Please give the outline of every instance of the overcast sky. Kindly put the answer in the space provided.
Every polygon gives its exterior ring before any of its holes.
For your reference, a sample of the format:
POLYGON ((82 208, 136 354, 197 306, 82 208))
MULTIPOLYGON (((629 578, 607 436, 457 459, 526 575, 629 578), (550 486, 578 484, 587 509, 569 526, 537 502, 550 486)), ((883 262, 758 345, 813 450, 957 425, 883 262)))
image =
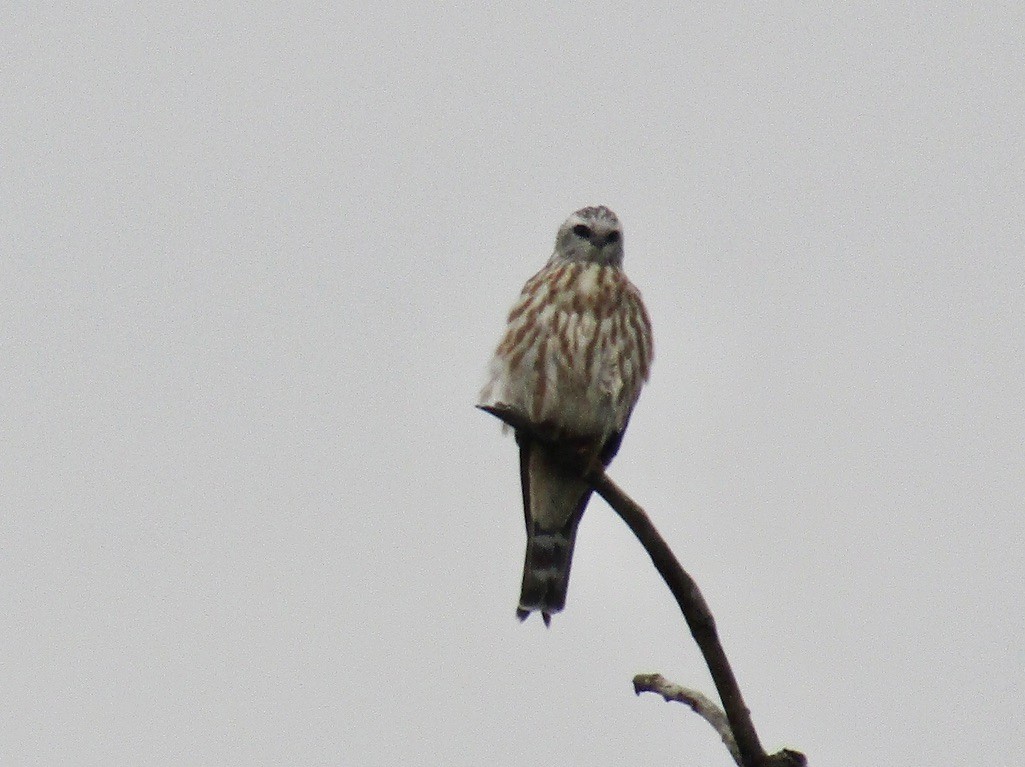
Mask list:
POLYGON ((1017 3, 733 4, 712 9, 634 3, 482 4, 183 2, 177 4, 8 3, 0 13, 3 106, 0 115, 0 763, 16 765, 730 765, 716 734, 686 708, 632 695, 631 676, 654 671, 713 695, 713 685, 670 595, 623 524, 596 498, 580 529, 567 608, 551 625, 514 620, 524 542, 514 442, 472 407, 512 300, 550 254, 557 226, 581 205, 609 204, 625 225, 626 270, 645 297, 656 335, 656 362, 611 475, 646 508, 706 596, 766 749, 799 748, 815 766, 978 764, 1011 767, 1025 754, 1025 237, 1025 13, 1017 3))

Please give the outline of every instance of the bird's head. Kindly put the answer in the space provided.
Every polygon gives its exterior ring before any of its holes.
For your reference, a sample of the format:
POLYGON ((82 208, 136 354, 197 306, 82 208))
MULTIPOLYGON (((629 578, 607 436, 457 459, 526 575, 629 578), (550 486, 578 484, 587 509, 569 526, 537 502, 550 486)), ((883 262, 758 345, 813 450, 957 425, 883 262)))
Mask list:
POLYGON ((560 263, 583 262, 602 265, 621 266, 623 258, 623 236, 621 224, 615 214, 605 206, 584 207, 575 212, 563 223, 558 232, 552 261, 560 263))

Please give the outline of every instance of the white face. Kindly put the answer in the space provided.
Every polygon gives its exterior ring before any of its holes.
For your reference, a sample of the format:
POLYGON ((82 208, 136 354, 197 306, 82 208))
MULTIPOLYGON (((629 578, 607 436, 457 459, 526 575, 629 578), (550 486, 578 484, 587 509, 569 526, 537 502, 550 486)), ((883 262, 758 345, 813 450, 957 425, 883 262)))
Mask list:
POLYGON ((620 266, 623 259, 623 239, 622 228, 618 219, 612 211, 603 206, 584 208, 572 214, 560 228, 556 240, 555 253, 553 259, 562 262, 576 262, 583 261, 603 265, 620 266))

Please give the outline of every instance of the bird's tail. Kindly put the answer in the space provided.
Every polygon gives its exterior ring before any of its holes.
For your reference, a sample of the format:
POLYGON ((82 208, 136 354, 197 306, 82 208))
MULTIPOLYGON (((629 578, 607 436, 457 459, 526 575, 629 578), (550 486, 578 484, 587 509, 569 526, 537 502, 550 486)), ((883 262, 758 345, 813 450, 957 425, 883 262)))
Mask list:
POLYGON ((525 494, 527 542, 520 599, 516 615, 523 621, 532 611, 540 611, 546 624, 550 622, 551 614, 562 610, 565 604, 575 538, 582 515, 591 494, 588 484, 579 477, 579 470, 567 466, 543 446, 525 444, 521 456, 525 494))
POLYGON ((551 532, 536 528, 528 534, 520 598, 516 616, 523 620, 533 611, 540 611, 546 625, 550 623, 551 614, 562 610, 565 605, 577 526, 575 522, 569 530, 551 532))

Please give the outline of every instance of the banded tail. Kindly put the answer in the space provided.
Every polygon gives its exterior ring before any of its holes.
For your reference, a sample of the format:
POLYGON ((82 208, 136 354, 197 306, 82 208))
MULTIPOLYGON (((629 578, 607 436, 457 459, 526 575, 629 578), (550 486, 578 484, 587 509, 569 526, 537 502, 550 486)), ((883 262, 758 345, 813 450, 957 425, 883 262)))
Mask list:
POLYGON ((574 469, 559 461, 545 445, 520 438, 521 477, 527 536, 527 541, 520 598, 516 616, 524 621, 532 611, 540 611, 546 626, 550 623, 551 615, 563 609, 567 593, 574 543, 580 521, 591 494, 590 486, 579 477, 579 469, 574 469))

